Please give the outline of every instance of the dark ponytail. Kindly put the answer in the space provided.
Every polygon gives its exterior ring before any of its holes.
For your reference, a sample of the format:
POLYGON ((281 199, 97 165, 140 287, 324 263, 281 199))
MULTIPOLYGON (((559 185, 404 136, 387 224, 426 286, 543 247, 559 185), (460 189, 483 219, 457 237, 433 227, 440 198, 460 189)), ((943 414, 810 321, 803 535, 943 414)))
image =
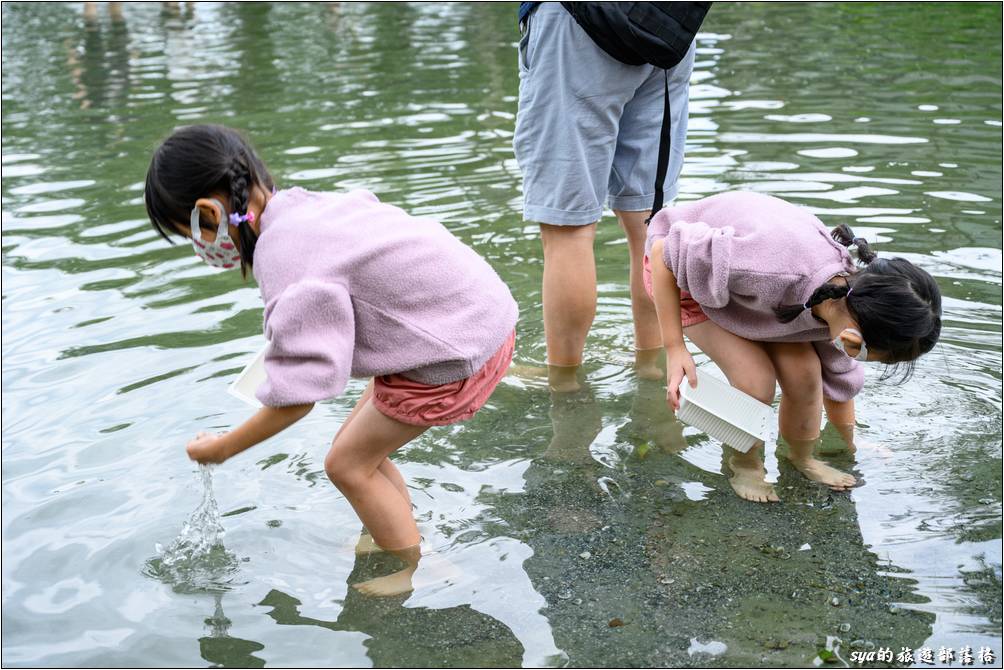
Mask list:
POLYGON ((877 254, 871 250, 869 243, 864 238, 856 237, 850 227, 845 224, 842 224, 831 231, 831 237, 836 241, 846 247, 856 246, 858 259, 859 263, 866 265, 870 263, 877 258, 877 254))
POLYGON ((863 338, 869 349, 883 354, 883 362, 895 365, 890 374, 902 369, 904 382, 912 374, 916 359, 932 349, 940 337, 942 312, 940 288, 930 274, 903 258, 879 259, 865 239, 856 237, 845 223, 832 230, 833 239, 845 246, 857 246, 857 259, 867 267, 848 278, 848 286, 825 284, 817 288, 805 305, 788 305, 775 308, 776 317, 784 324, 791 321, 804 311, 826 300, 846 297, 848 311, 860 327, 863 338))
MULTIPOLYGON (((850 292, 850 284, 843 286, 826 283, 815 289, 808 301, 801 305, 787 305, 775 307, 774 312, 779 321, 786 324, 798 317, 802 312, 815 306, 829 299, 837 299, 845 297, 850 292)), ((866 265, 877 259, 877 254, 871 250, 870 246, 864 238, 855 237, 851 228, 844 223, 832 230, 830 234, 833 239, 845 247, 856 246, 857 250, 858 262, 866 265)))
MULTIPOLYGON (((253 169, 242 155, 235 159, 228 174, 230 185, 230 194, 232 211, 241 215, 246 214, 250 194, 249 187, 254 185, 254 180, 252 176, 253 169)), ((246 270, 253 265, 253 257, 258 237, 250 226, 245 222, 238 226, 238 234, 240 241, 241 264, 242 276, 246 276, 246 270)))
MULTIPOLYGON (((198 199, 216 193, 226 194, 230 211, 242 215, 246 213, 251 190, 256 186, 270 192, 274 185, 271 175, 248 141, 235 130, 220 125, 194 125, 178 129, 154 152, 146 178, 144 198, 148 215, 154 228, 167 240, 170 234, 183 234, 183 226, 187 226, 190 213, 198 199)), ((242 224, 237 227, 240 243, 242 276, 252 264, 257 237, 249 225, 242 224)))
POLYGON ((818 287, 804 304, 787 305, 774 308, 775 316, 783 323, 787 323, 798 317, 802 312, 830 299, 837 299, 845 297, 849 290, 849 286, 826 283, 818 287))

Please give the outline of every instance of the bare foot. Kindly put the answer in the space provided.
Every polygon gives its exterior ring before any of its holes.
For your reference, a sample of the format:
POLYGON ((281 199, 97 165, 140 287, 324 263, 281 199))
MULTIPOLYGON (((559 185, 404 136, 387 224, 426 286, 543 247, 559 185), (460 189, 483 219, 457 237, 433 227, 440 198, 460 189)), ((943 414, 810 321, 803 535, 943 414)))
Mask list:
POLYGON ((851 475, 836 469, 811 456, 796 458, 789 455, 788 458, 794 467, 809 479, 823 484, 837 491, 844 491, 856 485, 856 479, 851 475))
POLYGON ((849 425, 831 424, 839 433, 843 439, 844 445, 848 453, 855 454, 859 448, 863 450, 872 451, 885 458, 891 457, 894 453, 885 446, 864 441, 857 437, 855 431, 855 425, 851 424, 849 425))
POLYGON ((580 390, 581 386, 577 378, 578 365, 570 366, 564 366, 548 365, 548 382, 551 391, 559 393, 573 393, 580 390))
POLYGON ((393 574, 375 578, 352 586, 365 595, 374 596, 392 596, 402 594, 413 590, 412 576, 417 568, 417 566, 411 566, 393 574))
POLYGON ((661 346, 656 348, 646 349, 636 349, 634 368, 639 378, 649 380, 662 380, 665 375, 665 370, 658 365, 663 348, 661 346))
POLYGON ((728 462, 733 474, 729 481, 735 492, 743 499, 755 502, 779 502, 779 498, 774 490, 773 486, 766 482, 766 471, 759 459, 747 459, 733 455, 728 462))
POLYGON ((366 555, 385 551, 380 547, 379 547, 367 532, 362 532, 354 550, 356 555, 366 555))
POLYGON ((548 369, 544 366, 538 366, 514 363, 507 369, 507 374, 526 381, 537 381, 548 378, 548 369))
MULTIPOLYGON (((831 423, 841 436, 843 440, 846 451, 852 455, 856 453, 857 447, 855 440, 855 425, 851 424, 843 425, 831 423)), ((821 452, 819 453, 832 453, 830 452, 821 452)))
POLYGON ((636 374, 642 379, 658 381, 664 378, 665 372, 656 365, 644 365, 636 364, 635 367, 636 374))
POLYGON ((419 563, 412 564, 398 572, 366 581, 352 586, 365 595, 381 597, 398 595, 412 591, 416 589, 442 584, 450 584, 462 575, 460 570, 452 563, 436 552, 423 555, 419 563))
POLYGON ((829 486, 832 490, 844 491, 855 485, 856 481, 854 477, 828 465, 814 457, 814 451, 818 441, 818 437, 810 440, 794 439, 784 437, 789 446, 787 457, 794 467, 811 480, 829 486))

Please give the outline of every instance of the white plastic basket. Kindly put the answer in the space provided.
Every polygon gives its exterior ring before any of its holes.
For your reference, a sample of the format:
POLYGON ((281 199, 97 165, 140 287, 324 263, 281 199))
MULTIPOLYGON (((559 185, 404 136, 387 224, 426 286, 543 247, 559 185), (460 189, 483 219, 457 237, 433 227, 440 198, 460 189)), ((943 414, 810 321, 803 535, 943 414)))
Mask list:
POLYGON ((682 421, 696 427, 716 439, 741 452, 748 452, 758 440, 767 441, 770 436, 773 414, 772 408, 710 374, 703 372, 698 374, 698 384, 696 389, 691 387, 688 380, 684 379, 680 386, 681 404, 676 416, 682 421))
POLYGON ((253 360, 247 365, 230 385, 227 390, 232 395, 254 407, 263 407, 255 395, 256 390, 266 381, 267 377, 264 365, 264 361, 268 346, 268 341, 263 348, 258 352, 253 360))

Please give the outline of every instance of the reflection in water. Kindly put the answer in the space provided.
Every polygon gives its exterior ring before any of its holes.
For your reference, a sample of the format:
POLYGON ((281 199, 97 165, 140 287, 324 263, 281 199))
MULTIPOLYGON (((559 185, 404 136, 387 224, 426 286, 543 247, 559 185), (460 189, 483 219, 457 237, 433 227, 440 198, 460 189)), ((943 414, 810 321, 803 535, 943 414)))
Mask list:
POLYGON ((263 650, 265 646, 256 642, 233 637, 229 634, 231 620, 227 618, 223 610, 221 593, 214 593, 215 609, 213 615, 204 621, 210 628, 210 635, 199 638, 199 652, 202 658, 209 662, 222 667, 235 667, 256 668, 265 666, 265 660, 254 656, 255 652, 263 650))
POLYGON ((81 110, 96 108, 113 113, 107 121, 114 122, 117 114, 125 107, 129 92, 131 62, 136 54, 130 52, 128 28, 119 2, 107 3, 109 27, 105 28, 100 19, 96 2, 85 2, 84 7, 84 25, 83 44, 79 47, 69 46, 67 62, 76 90, 72 98, 79 101, 81 110))
MULTIPOLYGON (((599 417, 609 415, 591 393, 569 402, 568 394, 557 394, 550 413, 554 437, 525 472, 526 490, 520 494, 495 498, 495 513, 509 524, 511 533, 525 536, 534 553, 525 566, 536 588, 547 600, 546 614, 559 647, 567 652, 571 666, 588 665, 601 657, 616 665, 687 665, 703 660, 711 642, 695 648, 693 640, 714 641, 730 650, 730 663, 750 665, 803 665, 813 658, 829 636, 845 651, 855 645, 920 647, 931 634, 932 614, 902 608, 899 604, 924 602, 913 593, 914 581, 895 575, 893 566, 882 563, 863 541, 853 500, 809 483, 790 467, 782 466, 777 485, 789 504, 773 508, 747 503, 733 496, 724 478, 694 469, 679 457, 681 430, 668 422, 667 449, 634 450, 633 455, 610 467, 586 457, 601 428, 599 417), (709 499, 697 502, 688 497, 686 482, 696 476, 706 484, 709 499)), ((634 416, 619 429, 624 433, 651 430, 656 415, 667 413, 663 391, 633 405, 634 416)), ((719 450, 701 439, 690 448, 719 450)))
MULTIPOLYGON (((281 591, 272 589, 259 604, 271 608, 268 614, 277 624, 292 626, 317 626, 335 631, 361 632, 368 636, 364 644, 373 667, 391 667, 399 665, 404 657, 412 667, 519 667, 523 656, 523 646, 506 625, 466 605, 441 608, 406 606, 409 595, 379 598, 367 597, 350 588, 347 592, 336 621, 328 621, 302 616, 299 610, 302 602, 281 591)), ((384 553, 358 557, 347 582, 356 583, 396 569, 386 563, 398 560, 384 553)))

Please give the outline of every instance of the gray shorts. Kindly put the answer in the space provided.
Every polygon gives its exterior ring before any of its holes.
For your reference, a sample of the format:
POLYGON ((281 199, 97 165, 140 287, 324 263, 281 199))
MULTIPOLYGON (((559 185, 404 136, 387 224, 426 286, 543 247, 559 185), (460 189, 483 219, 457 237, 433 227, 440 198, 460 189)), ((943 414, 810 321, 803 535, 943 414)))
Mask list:
MULTIPOLYGON (((544 2, 530 15, 519 45, 519 99, 513 148, 524 179, 524 220, 557 225, 585 225, 600 220, 605 202, 612 210, 643 211, 652 207, 659 141, 663 114, 664 70, 651 65, 624 65, 601 50, 558 2, 544 2)), ((685 59, 668 73, 672 118, 672 148, 664 190, 666 203, 676 196, 678 178, 683 164, 690 76, 693 68, 695 44, 685 59)))

